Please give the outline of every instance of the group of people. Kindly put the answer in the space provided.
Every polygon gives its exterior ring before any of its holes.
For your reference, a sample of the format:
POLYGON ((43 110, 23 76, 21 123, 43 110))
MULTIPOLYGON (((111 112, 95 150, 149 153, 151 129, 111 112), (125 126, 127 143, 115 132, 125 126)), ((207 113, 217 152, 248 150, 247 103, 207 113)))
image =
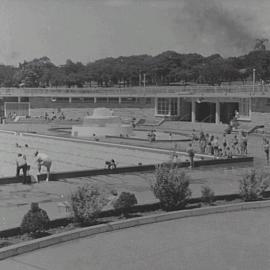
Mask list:
POLYGON ((60 112, 56 114, 55 112, 52 112, 50 116, 48 113, 49 112, 45 112, 44 117, 45 120, 54 120, 58 119, 61 120, 65 120, 66 118, 66 117, 63 112, 60 112))
POLYGON ((15 120, 17 116, 16 112, 11 113, 10 111, 7 116, 8 119, 15 120))
MULTIPOLYGON (((26 155, 21 153, 18 153, 16 160, 16 176, 19 177, 21 170, 23 173, 23 184, 31 184, 32 181, 30 176, 28 176, 30 168, 30 165, 28 165, 26 157, 26 155)), ((39 151, 35 151, 34 155, 36 159, 38 173, 40 174, 42 166, 43 167, 45 167, 47 172, 46 179, 47 183, 49 181, 50 175, 50 171, 52 163, 52 162, 48 155, 43 153, 39 153, 39 151)), ((34 181, 38 182, 38 178, 34 181)))
MULTIPOLYGON (((232 158, 233 155, 247 155, 248 151, 248 138, 246 133, 242 131, 237 135, 236 133, 232 138, 228 137, 226 133, 224 133, 222 138, 221 139, 217 136, 212 135, 207 133, 206 134, 202 131, 201 130, 199 137, 193 135, 192 139, 193 143, 198 140, 199 144, 200 152, 203 154, 213 155, 216 157, 221 157, 232 158)), ((194 131, 193 134, 195 134, 194 131)))

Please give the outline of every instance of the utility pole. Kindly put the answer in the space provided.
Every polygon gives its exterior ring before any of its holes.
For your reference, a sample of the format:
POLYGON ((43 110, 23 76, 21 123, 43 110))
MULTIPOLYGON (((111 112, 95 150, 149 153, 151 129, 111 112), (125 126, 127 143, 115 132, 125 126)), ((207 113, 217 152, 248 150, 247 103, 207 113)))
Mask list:
POLYGON ((253 95, 255 95, 255 84, 256 76, 255 78, 256 74, 256 70, 254 67, 253 72, 253 95))
POLYGON ((146 84, 146 75, 144 72, 143 76, 143 80, 144 90, 144 96, 146 96, 146 86, 145 88, 146 84))

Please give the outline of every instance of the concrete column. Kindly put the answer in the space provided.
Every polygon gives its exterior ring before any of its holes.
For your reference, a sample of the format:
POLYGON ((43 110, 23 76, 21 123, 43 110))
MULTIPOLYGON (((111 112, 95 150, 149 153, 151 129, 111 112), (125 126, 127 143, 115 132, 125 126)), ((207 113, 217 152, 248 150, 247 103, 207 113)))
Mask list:
POLYGON ((191 122, 194 122, 192 123, 196 122, 196 103, 194 99, 192 99, 192 103, 191 114, 191 122))
POLYGON ((251 120, 252 114, 252 98, 249 98, 249 117, 251 120))
POLYGON ((215 123, 218 124, 220 123, 220 105, 219 101, 216 101, 216 108, 215 119, 215 123))
POLYGON ((180 111, 181 113, 180 106, 181 102, 180 99, 182 98, 177 98, 177 116, 180 116, 180 111))
POLYGON ((121 104, 122 100, 120 96, 119 99, 119 104, 121 104))
POLYGON ((21 102, 21 97, 18 97, 18 102, 21 102))
POLYGON ((73 98, 69 97, 69 103, 72 103, 72 99, 73 98))
POLYGON ((168 110, 169 108, 168 112, 168 116, 171 116, 171 98, 167 99, 169 100, 169 103, 168 110))
POLYGON ((154 99, 155 110, 153 111, 155 111, 155 115, 157 115, 158 111, 157 109, 158 103, 158 99, 156 96, 154 99))
POLYGON ((94 97, 94 103, 97 103, 97 99, 98 98, 94 97))

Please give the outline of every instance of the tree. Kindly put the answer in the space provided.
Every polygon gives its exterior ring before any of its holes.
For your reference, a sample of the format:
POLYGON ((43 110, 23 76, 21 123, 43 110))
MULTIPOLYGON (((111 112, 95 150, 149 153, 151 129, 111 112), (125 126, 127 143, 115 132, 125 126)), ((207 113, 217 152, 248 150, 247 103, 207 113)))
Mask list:
POLYGON ((266 49, 265 43, 269 41, 270 40, 263 38, 265 39, 256 39, 256 43, 254 47, 254 50, 258 50, 261 51, 259 50, 265 51, 266 49))

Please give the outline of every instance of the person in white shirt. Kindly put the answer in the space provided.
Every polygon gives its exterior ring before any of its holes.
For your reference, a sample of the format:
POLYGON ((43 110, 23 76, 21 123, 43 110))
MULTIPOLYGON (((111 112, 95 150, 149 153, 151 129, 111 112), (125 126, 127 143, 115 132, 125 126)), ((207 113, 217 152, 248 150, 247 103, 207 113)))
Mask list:
POLYGON ((40 174, 41 168, 42 166, 46 167, 47 172, 47 176, 46 181, 47 182, 49 181, 51 165, 52 165, 52 162, 48 155, 43 153, 39 153, 37 150, 35 153, 35 155, 38 167, 38 171, 40 174))
POLYGON ((17 171, 16 172, 16 176, 19 177, 21 169, 23 172, 23 178, 24 176, 23 184, 27 184, 27 167, 26 156, 21 154, 22 153, 19 153, 16 160, 17 171))

